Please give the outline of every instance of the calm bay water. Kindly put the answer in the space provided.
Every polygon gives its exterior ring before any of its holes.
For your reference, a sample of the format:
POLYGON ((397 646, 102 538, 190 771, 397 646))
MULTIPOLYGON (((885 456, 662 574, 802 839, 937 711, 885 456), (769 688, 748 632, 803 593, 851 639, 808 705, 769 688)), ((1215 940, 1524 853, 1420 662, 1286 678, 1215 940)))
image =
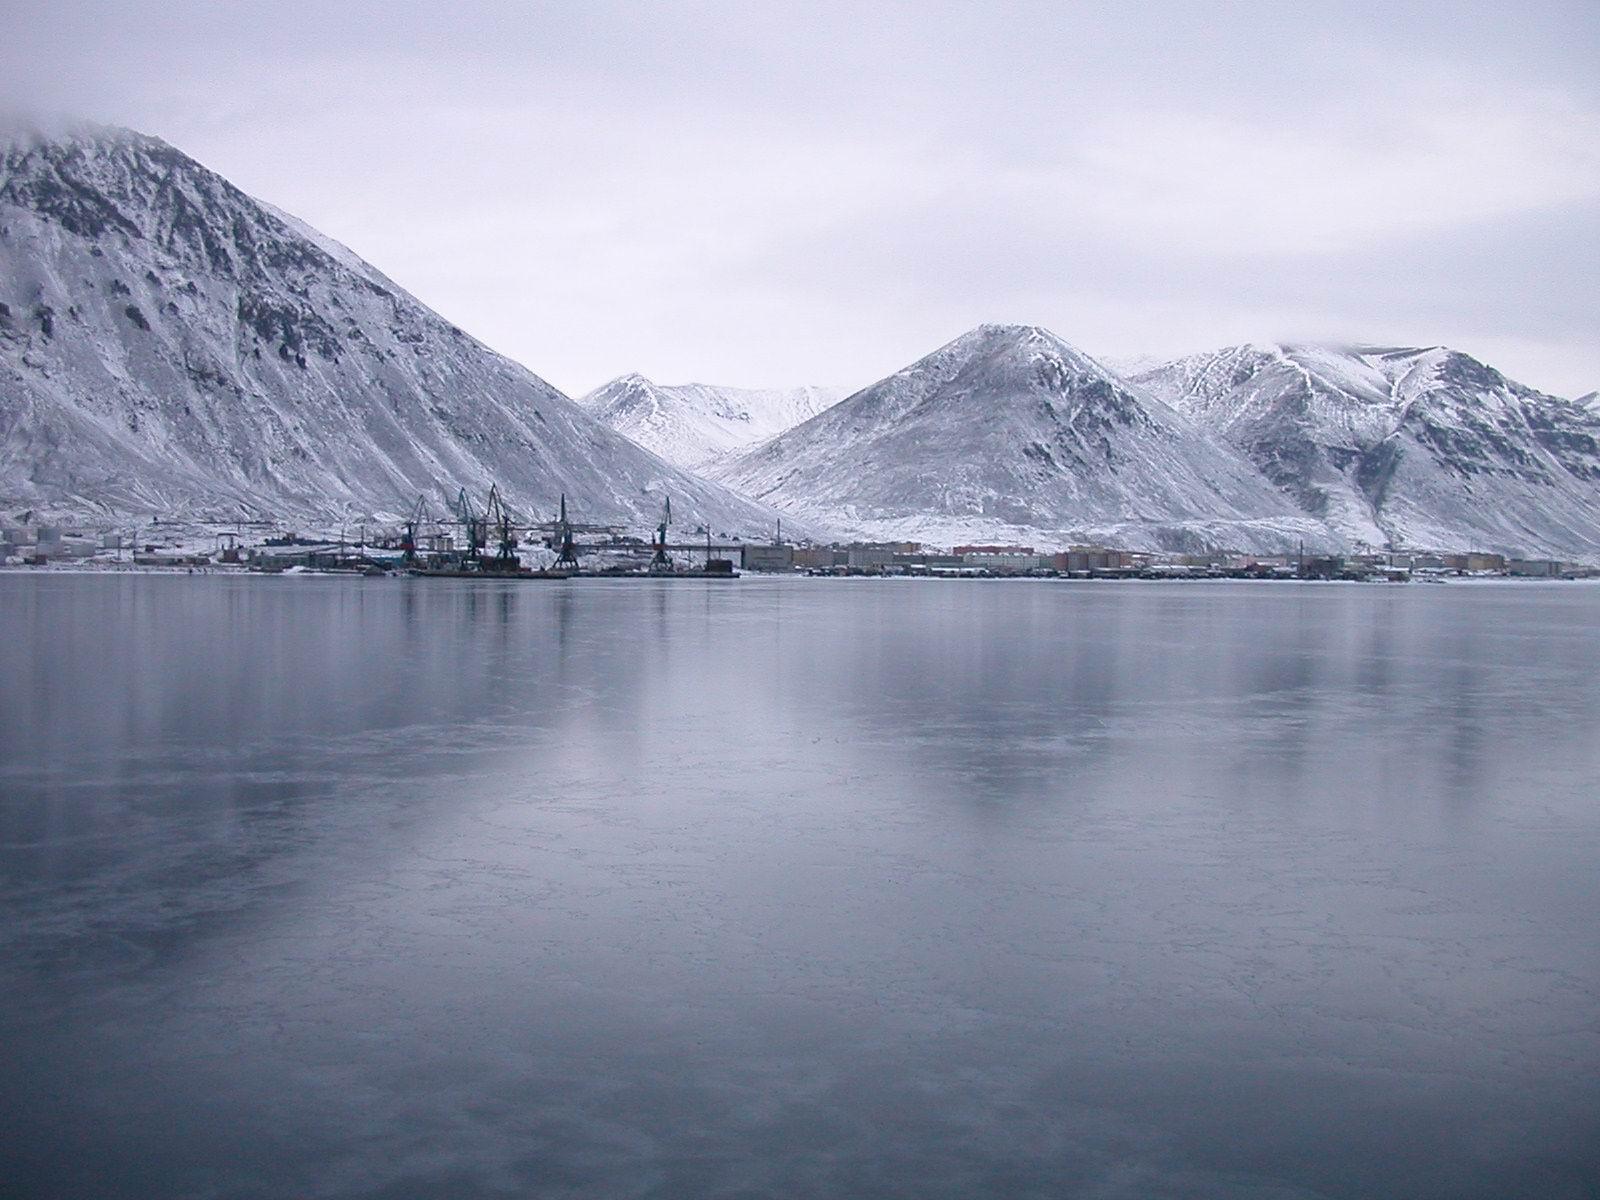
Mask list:
POLYGON ((1600 587, 1577 585, 1080 584, 841 580, 549 583, 4 575, 0 588, 0 1192, 17 1197, 870 1196, 1591 1197, 1600 1188, 1600 587))

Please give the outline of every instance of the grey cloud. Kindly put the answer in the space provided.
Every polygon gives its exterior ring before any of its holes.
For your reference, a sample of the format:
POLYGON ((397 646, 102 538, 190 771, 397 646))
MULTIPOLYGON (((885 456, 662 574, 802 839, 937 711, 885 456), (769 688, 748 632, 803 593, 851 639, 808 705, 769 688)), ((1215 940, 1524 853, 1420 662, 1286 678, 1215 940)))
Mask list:
POLYGON ((1551 390, 1588 390, 1600 376, 1593 289, 1600 138, 1600 20, 1591 4, 1220 4, 613 4, 89 4, 67 0, 47 6, 6 5, 0 64, 10 105, 66 109, 160 134, 258 194, 344 240, 453 319, 573 392, 627 369, 740 383, 864 382, 976 319, 1043 321, 1094 352, 1174 352, 1247 336, 1481 338, 1513 356, 1497 365, 1551 390))

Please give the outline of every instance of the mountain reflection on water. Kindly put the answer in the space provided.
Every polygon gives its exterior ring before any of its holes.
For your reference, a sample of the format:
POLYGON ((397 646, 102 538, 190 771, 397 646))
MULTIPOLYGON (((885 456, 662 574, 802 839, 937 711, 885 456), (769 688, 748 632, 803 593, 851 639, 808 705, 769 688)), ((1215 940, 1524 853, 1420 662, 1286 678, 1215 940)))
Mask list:
POLYGON ((790 580, 519 583, 0 575, 0 980, 3 984, 0 1171, 15 1196, 1251 1196, 1591 1196, 1600 1185, 1600 953, 1594 880, 1600 860, 1600 587, 790 580))

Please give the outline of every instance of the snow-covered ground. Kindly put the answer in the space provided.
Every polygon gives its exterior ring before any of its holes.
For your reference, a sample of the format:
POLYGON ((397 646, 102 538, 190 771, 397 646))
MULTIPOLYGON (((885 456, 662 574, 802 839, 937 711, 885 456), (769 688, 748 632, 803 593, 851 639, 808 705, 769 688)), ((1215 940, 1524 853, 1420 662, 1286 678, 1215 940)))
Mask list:
POLYGON ((1600 555, 1600 414, 1589 406, 1536 392, 1460 352, 1442 348, 1246 345, 1174 361, 1133 380, 1236 447, 1313 517, 1325 522, 1345 541, 1376 547, 1472 547, 1496 552, 1593 560, 1600 555))
POLYGON ((660 385, 634 373, 620 377, 578 399, 579 404, 612 428, 676 465, 695 470, 781 433, 839 402, 847 393, 847 389, 814 386, 785 389, 743 389, 704 384, 660 385))

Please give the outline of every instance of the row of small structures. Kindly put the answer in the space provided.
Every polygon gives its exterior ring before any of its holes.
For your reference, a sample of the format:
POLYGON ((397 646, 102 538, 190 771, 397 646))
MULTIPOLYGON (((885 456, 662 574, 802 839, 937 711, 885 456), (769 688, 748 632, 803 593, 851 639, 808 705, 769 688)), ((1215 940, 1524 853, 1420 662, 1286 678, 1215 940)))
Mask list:
POLYGON ((152 541, 135 542, 125 535, 36 527, 0 530, 0 561, 11 566, 121 561, 147 567, 229 566, 266 572, 301 570, 383 573, 405 569, 423 575, 524 574, 545 577, 663 573, 731 575, 737 570, 767 574, 978 577, 1333 579, 1384 580, 1455 576, 1573 579, 1600 576, 1593 566, 1548 559, 1524 559, 1489 553, 1383 553, 1348 555, 1159 554, 1088 545, 1041 553, 1026 547, 965 546, 943 551, 912 543, 858 543, 823 545, 713 541, 668 542, 660 528, 650 541, 613 531, 579 546, 559 529, 526 541, 518 537, 506 557, 499 547, 479 547, 475 554, 446 535, 409 543, 403 534, 351 541, 264 533, 253 539, 237 531, 214 533, 209 549, 152 541))
MULTIPOLYGON (((648 543, 615 525, 581 524, 570 519, 564 494, 551 521, 517 520, 492 485, 480 506, 462 488, 447 514, 435 517, 420 496, 400 525, 368 539, 364 527, 355 540, 303 537, 262 526, 210 529, 210 547, 196 546, 192 526, 186 539, 138 538, 125 532, 70 530, 54 525, 0 526, 0 564, 29 565, 112 558, 142 566, 230 566, 273 573, 292 569, 383 574, 398 570, 428 576, 490 575, 549 578, 577 575, 686 575, 730 577, 736 570, 777 574, 984 577, 1339 579, 1404 581, 1412 578, 1463 575, 1556 579, 1592 577, 1600 571, 1584 564, 1480 552, 1381 552, 1336 556, 1314 554, 1148 553, 1087 544, 1049 552, 1022 545, 964 545, 943 551, 914 542, 860 542, 820 545, 768 542, 715 541, 704 528, 690 542, 670 542, 671 504, 666 498, 648 543)), ((150 532, 173 530, 154 522, 150 532)))
POLYGON ((1381 553, 1334 556, 1305 554, 1255 555, 1224 552, 1193 554, 1137 552, 1098 546, 1081 546, 1044 553, 1025 546, 957 546, 947 553, 927 550, 917 543, 858 543, 832 546, 746 545, 742 551, 745 570, 785 573, 796 571, 821 575, 934 575, 994 577, 1018 576, 1098 578, 1296 578, 1404 581, 1415 576, 1508 576, 1534 578, 1577 578, 1597 575, 1594 567, 1546 559, 1520 559, 1492 553, 1381 553))

